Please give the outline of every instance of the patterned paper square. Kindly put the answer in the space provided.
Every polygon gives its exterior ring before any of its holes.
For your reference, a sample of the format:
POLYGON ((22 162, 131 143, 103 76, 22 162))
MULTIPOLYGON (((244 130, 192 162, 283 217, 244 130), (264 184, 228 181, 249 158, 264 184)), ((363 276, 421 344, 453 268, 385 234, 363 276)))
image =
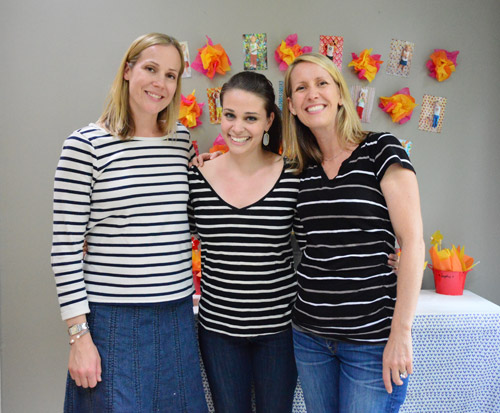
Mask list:
POLYGON ((359 85, 355 85, 351 87, 351 96, 356 110, 362 122, 367 123, 371 122, 371 116, 375 94, 375 88, 371 87, 363 86, 359 85))
POLYGON ((284 81, 281 81, 280 79, 279 83, 278 100, 278 105, 281 111, 283 110, 283 97, 284 85, 284 81))
POLYGON ((186 41, 181 41, 183 42, 179 42, 181 46, 183 52, 184 62, 184 71, 182 75, 182 78, 190 78, 191 76, 191 70, 189 52, 188 42, 186 41))
POLYGON ((389 61, 387 65, 386 73, 390 75, 400 76, 404 77, 408 77, 409 75, 415 46, 414 43, 407 41, 392 39, 390 46, 390 54, 389 61))
POLYGON ((402 145, 407 153, 408 157, 410 157, 410 155, 412 147, 412 141, 408 140, 405 140, 399 139, 402 145))
POLYGON ((254 33, 252 34, 243 34, 243 45, 244 59, 243 70, 267 70, 267 37, 266 33, 254 33))
POLYGON ((220 98, 221 86, 216 88, 207 88, 207 95, 208 99, 209 113, 210 123, 215 124, 220 124, 222 115, 222 108, 220 98))
POLYGON ((343 70, 342 69, 343 44, 344 40, 342 36, 320 35, 319 52, 333 61, 339 70, 343 70))
POLYGON ((440 133, 442 129, 447 99, 443 97, 439 97, 425 94, 423 98, 421 110, 418 127, 420 130, 437 133, 440 133))

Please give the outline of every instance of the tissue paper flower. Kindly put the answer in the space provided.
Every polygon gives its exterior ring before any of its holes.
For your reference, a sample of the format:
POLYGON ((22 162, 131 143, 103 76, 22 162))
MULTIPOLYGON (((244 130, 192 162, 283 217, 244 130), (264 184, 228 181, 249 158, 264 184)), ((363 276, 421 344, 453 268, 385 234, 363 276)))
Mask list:
POLYGON ((195 289, 195 294, 201 294, 200 284, 201 278, 201 252, 200 241, 193 237, 191 237, 192 245, 192 265, 193 281, 195 289))
POLYGON ((195 59, 191 65, 192 68, 204 74, 212 80, 216 72, 223 75, 230 70, 231 62, 224 49, 220 44, 214 46, 212 40, 207 35, 207 45, 199 49, 198 48, 198 53, 195 59))
POLYGON ((212 152, 220 151, 223 153, 230 151, 224 140, 221 134, 219 134, 215 140, 212 147, 209 149, 209 153, 214 153, 212 152))
POLYGON ((380 102, 379 107, 391 116, 393 122, 399 122, 399 124, 403 124, 410 120, 412 115, 413 110, 417 105, 414 98, 410 94, 409 88, 403 88, 390 97, 380 97, 380 102))
POLYGON ((349 67, 353 66, 355 71, 358 75, 358 79, 365 79, 371 82, 375 77, 380 68, 380 65, 384 62, 380 60, 381 56, 380 54, 374 55, 369 54, 374 50, 372 49, 364 49, 358 57, 355 53, 352 53, 353 60, 348 64, 348 68, 349 67))
POLYGON ((459 272, 468 271, 480 262, 474 263, 474 259, 472 257, 465 255, 465 247, 457 246, 452 245, 452 249, 441 249, 437 244, 441 245, 442 236, 440 232, 436 231, 431 238, 431 242, 433 244, 429 251, 431 257, 433 269, 441 271, 454 271, 459 272))
POLYGON ((305 53, 308 53, 312 51, 312 47, 308 46, 301 47, 297 42, 298 38, 297 34, 290 34, 285 40, 281 42, 280 46, 275 50, 275 59, 279 65, 279 69, 284 72, 288 67, 295 59, 297 57, 305 53))
POLYGON ((450 77, 452 72, 456 71, 456 61, 459 51, 449 52, 443 49, 435 49, 434 52, 430 56, 430 60, 425 64, 430 71, 429 76, 435 78, 440 82, 445 80, 450 77))
POLYGON ((194 128, 202 124, 201 120, 198 119, 201 116, 204 103, 197 103, 195 95, 195 89, 191 94, 186 97, 181 94, 181 101, 179 113, 179 121, 185 126, 189 128, 194 128))
MULTIPOLYGON (((197 274, 201 272, 201 256, 200 241, 192 236, 191 238, 192 244, 192 265, 193 275, 197 274)), ((202 275, 197 275, 200 276, 202 275)))

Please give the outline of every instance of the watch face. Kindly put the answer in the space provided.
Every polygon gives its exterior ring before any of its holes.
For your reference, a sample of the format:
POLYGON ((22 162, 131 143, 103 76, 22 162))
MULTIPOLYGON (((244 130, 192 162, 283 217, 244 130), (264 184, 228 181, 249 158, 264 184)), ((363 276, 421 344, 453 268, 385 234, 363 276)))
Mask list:
POLYGON ((74 335, 84 330, 88 329, 88 325, 87 323, 83 323, 81 324, 77 324, 72 326, 68 329, 69 335, 74 335))

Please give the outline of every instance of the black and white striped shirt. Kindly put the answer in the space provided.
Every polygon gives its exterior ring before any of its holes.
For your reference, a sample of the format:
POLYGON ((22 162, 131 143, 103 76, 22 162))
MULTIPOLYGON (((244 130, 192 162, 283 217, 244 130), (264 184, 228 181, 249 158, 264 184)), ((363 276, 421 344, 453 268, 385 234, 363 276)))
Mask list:
POLYGON ((409 158, 398 140, 390 134, 371 133, 342 164, 337 176, 330 181, 320 165, 313 165, 305 169, 301 177, 297 208, 306 238, 306 247, 297 271, 298 277, 298 294, 293 314, 293 322, 300 329, 326 338, 368 344, 384 343, 388 338, 396 297, 396 276, 391 267, 387 265, 388 255, 394 251, 396 238, 390 220, 387 206, 380 187, 380 182, 389 166, 395 163, 413 171, 409 158))
POLYGON ((88 302, 112 303, 148 304, 179 299, 193 294, 191 248, 187 209, 188 193, 187 164, 194 154, 188 130, 178 123, 176 136, 164 137, 138 137, 125 141, 111 135, 94 123, 76 131, 65 140, 55 177, 52 264, 55 275, 62 318, 66 319, 89 312, 88 302), (88 242, 88 253, 83 261, 82 246, 85 237, 88 242))
POLYGON ((189 214, 193 232, 197 232, 201 241, 202 267, 201 289, 202 293, 199 308, 199 321, 206 329, 227 335, 246 337, 276 333, 285 330, 291 324, 291 312, 296 293, 296 277, 293 264, 293 253, 290 239, 295 215, 299 178, 285 169, 270 192, 261 199, 248 207, 235 208, 220 198, 197 168, 193 167, 189 172, 190 198, 189 214))

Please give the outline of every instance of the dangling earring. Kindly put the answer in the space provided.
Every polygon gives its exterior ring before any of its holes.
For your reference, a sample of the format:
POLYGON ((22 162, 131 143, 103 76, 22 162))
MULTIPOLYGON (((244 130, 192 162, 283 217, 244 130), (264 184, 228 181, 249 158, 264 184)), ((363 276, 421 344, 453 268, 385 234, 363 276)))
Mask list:
POLYGON ((270 138, 268 132, 266 131, 263 136, 263 139, 262 143, 264 146, 268 146, 269 144, 270 138))

